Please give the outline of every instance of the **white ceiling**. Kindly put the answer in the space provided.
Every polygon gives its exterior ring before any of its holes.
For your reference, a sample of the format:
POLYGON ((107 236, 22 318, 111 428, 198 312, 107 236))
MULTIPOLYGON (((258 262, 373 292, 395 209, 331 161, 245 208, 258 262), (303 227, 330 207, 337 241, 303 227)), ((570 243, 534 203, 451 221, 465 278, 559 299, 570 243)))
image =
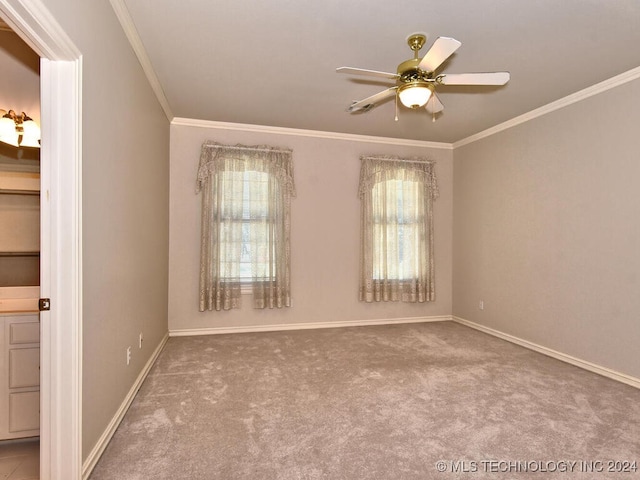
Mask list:
POLYGON ((636 0, 418 0, 272 0, 268 1, 246 0, 124 0, 173 113, 177 117, 452 143, 631 69, 640 66, 640 2, 636 0), (425 110, 413 111, 401 107, 398 123, 394 121, 394 101, 387 102, 364 114, 348 114, 344 109, 351 103, 385 89, 385 83, 336 73, 336 67, 346 66, 394 72, 398 64, 412 56, 405 37, 414 32, 426 32, 428 39, 422 55, 439 35, 459 39, 463 45, 438 71, 453 73, 507 70, 512 80, 504 87, 440 87, 438 93, 446 108, 434 124, 425 110))

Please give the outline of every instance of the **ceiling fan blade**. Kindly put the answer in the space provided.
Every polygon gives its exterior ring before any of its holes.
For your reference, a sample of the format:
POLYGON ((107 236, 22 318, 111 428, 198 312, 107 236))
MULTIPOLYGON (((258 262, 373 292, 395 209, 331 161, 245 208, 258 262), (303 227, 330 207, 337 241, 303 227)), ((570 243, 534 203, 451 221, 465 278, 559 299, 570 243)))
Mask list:
POLYGON ((490 73, 476 73, 454 74, 443 74, 436 77, 437 82, 443 85, 505 85, 510 79, 510 72, 492 72, 490 73))
POLYGON ((429 114, 434 114, 438 113, 444 110, 444 106, 434 91, 432 94, 425 106, 425 108, 429 114))
POLYGON ((357 75, 372 76, 386 78, 395 80, 400 76, 396 73, 383 72, 372 70, 363 69, 350 67, 340 67, 336 69, 337 74, 338 73, 354 74, 357 75))
POLYGON ((390 88, 366 98, 362 100, 353 102, 347 109, 348 112, 353 113, 357 111, 362 110, 367 111, 375 106, 376 104, 388 99, 396 94, 397 87, 395 86, 390 88))
POLYGON ((427 72, 433 72, 451 55, 461 46, 461 42, 452 38, 446 37, 438 37, 436 40, 420 62, 417 67, 427 72))

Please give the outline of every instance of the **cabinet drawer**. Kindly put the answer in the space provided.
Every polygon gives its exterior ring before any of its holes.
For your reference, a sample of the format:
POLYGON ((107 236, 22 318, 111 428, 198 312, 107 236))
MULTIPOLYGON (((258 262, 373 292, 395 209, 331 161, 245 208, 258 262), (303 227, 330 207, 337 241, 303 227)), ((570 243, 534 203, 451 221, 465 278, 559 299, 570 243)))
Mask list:
POLYGON ((9 349, 9 388, 34 387, 40 384, 40 348, 26 348, 22 349, 9 349))
POLYGON ((19 432, 31 430, 38 430, 40 422, 39 397, 39 391, 15 393, 9 394, 9 432, 19 432))
POLYGON ((40 326, 39 322, 23 322, 21 323, 10 323, 10 336, 9 340, 11 345, 31 343, 40 343, 40 326))

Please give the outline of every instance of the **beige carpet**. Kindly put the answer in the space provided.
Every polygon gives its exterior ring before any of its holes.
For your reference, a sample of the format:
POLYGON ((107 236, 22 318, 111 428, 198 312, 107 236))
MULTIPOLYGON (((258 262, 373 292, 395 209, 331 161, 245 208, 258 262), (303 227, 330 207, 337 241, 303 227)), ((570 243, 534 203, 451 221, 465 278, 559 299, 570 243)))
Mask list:
POLYGON ((174 338, 170 339, 90 478, 94 480, 231 479, 446 479, 513 478, 640 479, 640 471, 633 472, 633 462, 640 463, 640 391, 451 322, 436 323, 174 338), (627 468, 628 474, 609 471, 627 468))

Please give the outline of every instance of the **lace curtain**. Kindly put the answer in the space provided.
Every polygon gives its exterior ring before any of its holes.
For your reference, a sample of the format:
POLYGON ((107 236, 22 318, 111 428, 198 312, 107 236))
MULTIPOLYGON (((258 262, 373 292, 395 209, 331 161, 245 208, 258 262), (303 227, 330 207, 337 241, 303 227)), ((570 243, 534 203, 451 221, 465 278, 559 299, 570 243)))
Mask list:
POLYGON ((435 300, 435 293, 433 247, 433 213, 432 204, 438 195, 436 176, 433 162, 418 158, 404 159, 396 157, 368 157, 361 157, 359 195, 361 202, 361 242, 359 299, 366 302, 383 301, 423 302, 435 300))
POLYGON ((196 191, 202 194, 201 232, 200 297, 199 310, 226 310, 239 307, 243 285, 251 285, 254 308, 279 308, 291 305, 290 278, 290 200, 295 193, 291 150, 263 146, 223 145, 213 142, 205 142, 202 146, 197 178, 196 191))

